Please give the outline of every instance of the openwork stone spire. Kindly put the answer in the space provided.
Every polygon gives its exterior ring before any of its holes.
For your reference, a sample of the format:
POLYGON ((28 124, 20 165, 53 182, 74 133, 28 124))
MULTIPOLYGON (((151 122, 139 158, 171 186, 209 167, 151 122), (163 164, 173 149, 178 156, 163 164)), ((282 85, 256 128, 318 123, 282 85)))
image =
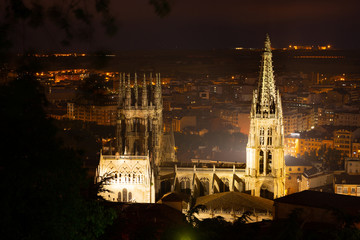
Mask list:
POLYGON ((276 101, 277 96, 275 88, 275 84, 273 70, 272 60, 271 45, 269 35, 266 35, 265 46, 264 51, 262 57, 260 72, 258 89, 257 112, 263 112, 265 111, 269 113, 273 113, 273 108, 276 101))
POLYGON ((271 198, 277 198, 285 195, 285 172, 284 153, 283 149, 284 145, 284 133, 281 100, 279 92, 276 88, 273 71, 272 60, 271 45, 269 36, 267 34, 260 70, 258 87, 254 92, 250 116, 250 128, 246 153, 247 151, 246 162, 247 190, 251 190, 253 195, 271 198))

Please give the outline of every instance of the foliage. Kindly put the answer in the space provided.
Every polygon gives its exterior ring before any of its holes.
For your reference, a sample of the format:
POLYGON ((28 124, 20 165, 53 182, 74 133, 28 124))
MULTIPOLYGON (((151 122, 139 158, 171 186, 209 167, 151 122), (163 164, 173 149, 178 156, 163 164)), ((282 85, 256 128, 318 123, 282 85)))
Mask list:
POLYGON ((204 205, 198 204, 200 205, 196 205, 196 200, 192 195, 189 200, 189 210, 187 211, 186 218, 187 222, 191 224, 193 226, 198 226, 198 225, 200 221, 195 215, 196 214, 203 210, 206 210, 206 206, 204 205))
POLYGON ((111 211, 105 209, 94 200, 84 197, 81 193, 87 188, 86 172, 82 167, 81 156, 72 150, 62 147, 62 143, 56 138, 57 128, 46 118, 43 108, 46 102, 38 84, 31 75, 23 74, 16 80, 0 88, 0 116, 7 116, 1 118, 0 131, 5 141, 1 146, 2 157, 0 163, 0 172, 3 180, 0 184, 0 191, 3 193, 0 202, 2 216, 0 220, 0 234, 5 239, 95 239, 105 231, 105 227, 112 222, 114 215, 111 211))
POLYGON ((246 211, 234 222, 235 226, 237 224, 244 224, 249 222, 250 220, 251 222, 251 217, 250 217, 252 213, 250 211, 246 211))
POLYGON ((164 17, 168 15, 171 10, 171 8, 170 4, 168 0, 149 0, 149 4, 153 5, 154 8, 157 15, 161 17, 164 17))
POLYGON ((344 158, 342 155, 341 151, 333 148, 329 148, 323 147, 322 148, 318 150, 318 157, 323 160, 325 167, 329 169, 330 170, 338 170, 342 168, 343 166, 343 162, 344 158))
MULTIPOLYGON (((106 35, 110 37, 115 35, 118 31, 119 21, 111 12, 111 0, 100 0, 80 1, 76 0, 44 2, 37 0, 28 1, 26 0, 9 0, 4 2, 4 10, 0 13, 4 16, 1 18, 0 33, 0 48, 8 46, 12 43, 7 37, 9 32, 15 25, 20 24, 35 29, 41 27, 48 31, 48 23, 50 23, 63 33, 64 37, 61 41, 61 45, 70 45, 74 39, 87 40, 91 39, 96 25, 100 23, 106 35)), ((160 17, 164 17, 169 14, 171 8, 168 0, 149 0, 149 4, 153 6, 156 14, 160 17)))
POLYGON ((86 78, 84 80, 78 89, 77 103, 94 104, 101 104, 107 101, 107 95, 106 97, 107 88, 105 80, 105 77, 93 74, 86 78))

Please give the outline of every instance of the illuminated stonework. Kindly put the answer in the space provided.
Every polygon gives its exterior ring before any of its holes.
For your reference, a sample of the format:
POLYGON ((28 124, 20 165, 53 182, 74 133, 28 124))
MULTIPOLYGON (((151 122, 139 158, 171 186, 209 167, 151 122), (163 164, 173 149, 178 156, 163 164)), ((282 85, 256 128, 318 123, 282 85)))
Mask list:
POLYGON ((97 181, 101 181, 106 179, 104 189, 108 191, 100 194, 109 201, 151 203, 155 203, 155 178, 158 166, 164 161, 174 161, 175 157, 174 146, 167 146, 173 144, 173 141, 169 141, 169 136, 163 134, 162 101, 162 95, 160 74, 155 74, 155 84, 151 75, 147 84, 145 74, 141 88, 137 82, 137 74, 133 79, 133 84, 131 84, 130 75, 120 74, 119 87, 116 135, 116 141, 115 146, 109 146, 107 155, 101 154, 100 161, 97 171, 97 181))
POLYGON ((150 85, 146 85, 145 76, 141 89, 137 83, 137 78, 135 74, 134 85, 130 85, 130 75, 127 76, 127 84, 125 75, 121 75, 119 93, 119 101, 117 125, 116 143, 109 147, 109 155, 101 155, 100 162, 97 173, 98 181, 108 179, 104 188, 110 192, 101 193, 104 198, 111 201, 130 202, 155 202, 155 193, 159 197, 170 191, 175 191, 190 194, 196 197, 222 192, 231 191, 243 192, 249 190, 256 196, 271 198, 282 197, 285 193, 284 133, 282 108, 279 92, 276 88, 273 75, 272 56, 269 37, 266 37, 258 88, 254 92, 250 116, 250 130, 247 147, 246 165, 237 163, 228 164, 224 163, 199 162, 192 164, 175 164, 174 142, 173 138, 166 138, 163 132, 162 105, 160 75, 156 75, 154 85, 151 77, 150 85))
POLYGON ((259 80, 258 89, 254 90, 250 116, 250 130, 248 140, 246 155, 246 189, 251 191, 254 196, 262 196, 278 198, 284 195, 285 170, 284 151, 284 136, 283 117, 280 94, 276 89, 273 72, 271 46, 269 36, 266 36, 265 47, 263 54, 259 80))
POLYGON ((150 165, 150 160, 148 156, 131 156, 109 155, 101 155, 97 174, 99 177, 98 181, 104 180, 105 182, 104 189, 108 190, 98 194, 108 201, 126 202, 155 203, 155 195, 154 184, 152 184, 154 177, 150 165))

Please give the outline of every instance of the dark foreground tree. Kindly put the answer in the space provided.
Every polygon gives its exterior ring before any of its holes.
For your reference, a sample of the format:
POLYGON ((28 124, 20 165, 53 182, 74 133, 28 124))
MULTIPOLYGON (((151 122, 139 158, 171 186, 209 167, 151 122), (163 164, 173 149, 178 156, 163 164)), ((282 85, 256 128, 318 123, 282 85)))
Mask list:
POLYGON ((107 225, 111 223, 114 216, 111 211, 105 209, 94 200, 85 197, 81 194, 87 185, 86 173, 82 166, 81 158, 72 150, 63 148, 61 143, 56 137, 56 129, 50 120, 46 118, 43 108, 45 100, 39 90, 40 86, 31 75, 22 74, 19 78, 0 88, 0 132, 3 140, 0 148, 2 155, 0 159, 0 174, 1 178, 0 187, 1 194, 0 207, 1 216, 0 221, 0 234, 2 239, 95 239, 103 233, 107 225))
MULTIPOLYGON (((85 1, 71 0, 61 1, 21 0, 5 0, 0 6, 0 57, 3 51, 7 51, 13 44, 13 33, 14 29, 18 28, 22 29, 21 34, 15 34, 17 38, 21 38, 22 49, 27 51, 28 43, 25 30, 42 28, 46 34, 38 38, 51 37, 55 45, 58 41, 64 46, 71 45, 75 40, 86 41, 91 41, 97 25, 101 26, 106 36, 111 37, 117 33, 120 19, 112 14, 112 9, 111 0, 89 0, 85 1), (57 37, 59 32, 61 37, 57 37)), ((167 0, 149 0, 148 2, 154 9, 156 15, 162 18, 168 15, 171 9, 171 3, 167 0)), ((121 6, 126 7, 126 2, 123 2, 121 6)))

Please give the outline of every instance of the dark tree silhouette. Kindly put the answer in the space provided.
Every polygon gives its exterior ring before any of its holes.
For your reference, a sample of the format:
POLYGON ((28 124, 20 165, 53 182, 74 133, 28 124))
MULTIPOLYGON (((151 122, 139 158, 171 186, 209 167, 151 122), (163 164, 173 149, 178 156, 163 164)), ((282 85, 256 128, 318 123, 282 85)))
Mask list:
POLYGON ((63 148, 61 143, 56 137, 56 129, 50 120, 46 118, 43 107, 46 102, 39 90, 40 86, 31 75, 21 74, 19 78, 0 88, 0 131, 4 140, 0 147, 2 154, 0 162, 0 171, 2 179, 0 183, 0 190, 2 194, 0 202, 0 233, 3 239, 95 239, 103 233, 107 225, 111 223, 114 216, 111 211, 106 210, 94 200, 85 197, 81 194, 87 186, 86 173, 82 166, 81 158, 72 150, 63 148))
MULTIPOLYGON (((22 43, 24 46, 26 42, 24 29, 28 27, 35 29, 42 28, 49 34, 49 29, 47 24, 51 24, 59 31, 63 33, 63 37, 59 42, 65 46, 70 45, 75 39, 88 41, 92 39, 94 31, 96 25, 101 25, 105 33, 109 37, 114 36, 118 31, 119 21, 122 21, 111 13, 111 0, 94 0, 80 1, 76 0, 60 1, 44 1, 34 0, 30 1, 24 0, 5 0, 0 9, 0 51, 6 49, 11 46, 12 43, 9 32, 16 26, 21 26, 23 30, 22 36, 15 36, 22 38, 22 43)), ((171 6, 169 1, 165 0, 149 0, 148 4, 152 5, 156 14, 160 17, 165 17, 170 12, 171 6)), ((54 39, 54 43, 58 40, 54 39)))

